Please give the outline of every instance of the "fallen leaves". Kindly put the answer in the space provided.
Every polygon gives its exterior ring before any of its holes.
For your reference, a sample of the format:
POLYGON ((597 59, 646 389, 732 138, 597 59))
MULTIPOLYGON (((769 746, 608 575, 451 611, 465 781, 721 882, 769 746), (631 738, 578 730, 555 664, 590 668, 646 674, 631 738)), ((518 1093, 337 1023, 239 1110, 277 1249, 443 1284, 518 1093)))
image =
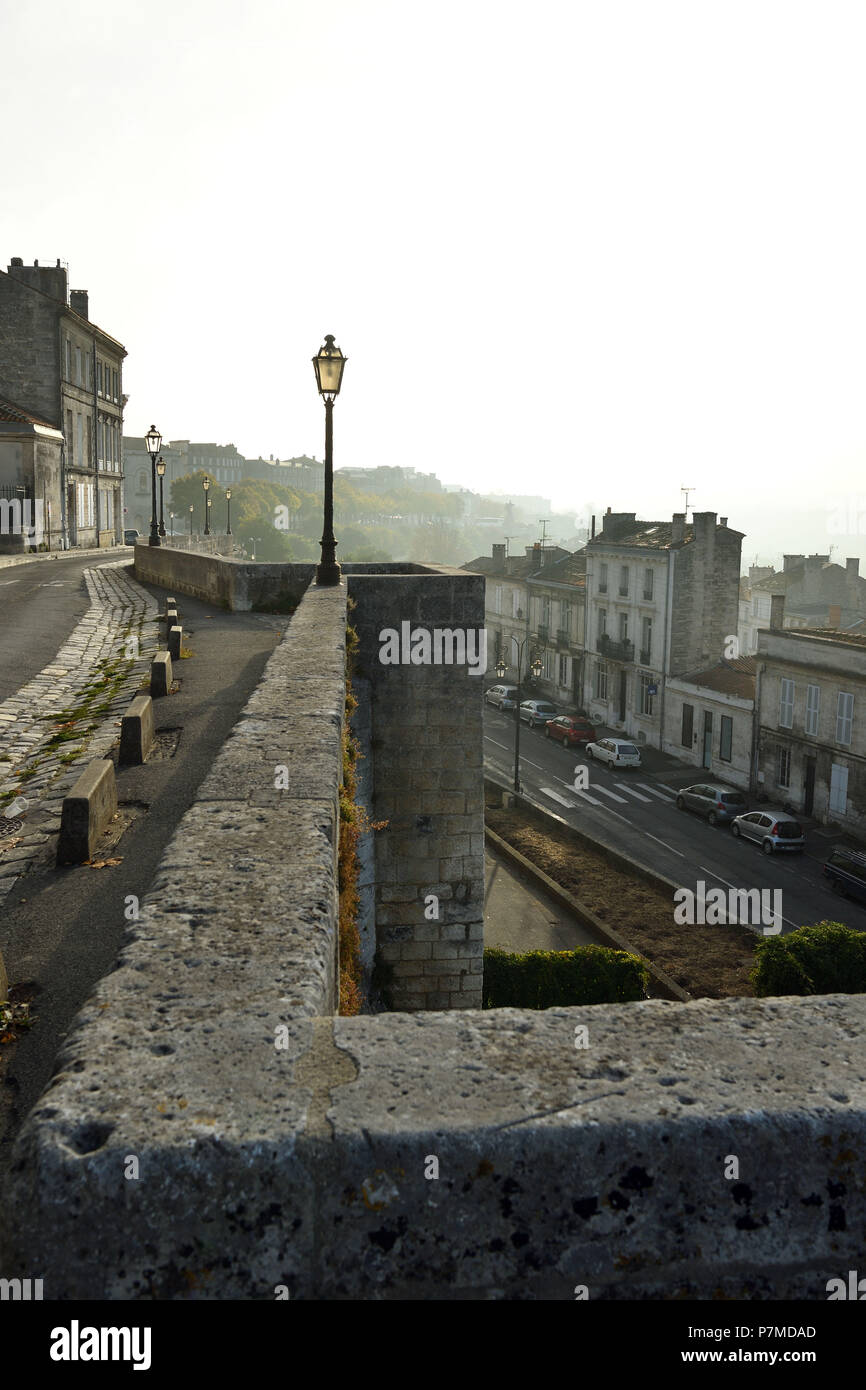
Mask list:
POLYGON ((89 860, 84 862, 84 866, 95 869, 99 869, 111 866, 115 866, 123 862, 123 857, 113 857, 94 861, 89 860))

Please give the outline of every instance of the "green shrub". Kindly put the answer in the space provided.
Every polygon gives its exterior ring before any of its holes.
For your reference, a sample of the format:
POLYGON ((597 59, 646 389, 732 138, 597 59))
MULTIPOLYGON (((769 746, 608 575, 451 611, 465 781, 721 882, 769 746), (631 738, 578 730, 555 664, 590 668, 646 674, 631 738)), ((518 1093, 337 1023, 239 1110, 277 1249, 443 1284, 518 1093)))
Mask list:
POLYGON ((634 954, 590 944, 571 951, 535 951, 524 953, 509 953, 497 948, 484 950, 483 1003, 484 1008, 513 1007, 543 1009, 555 1006, 627 1002, 645 998, 648 973, 645 963, 634 954))
POLYGON ((756 964, 751 977, 758 997, 785 995, 810 995, 866 992, 866 933, 856 931, 838 922, 824 921, 811 926, 804 926, 784 936, 769 937, 759 940, 756 947, 756 964))

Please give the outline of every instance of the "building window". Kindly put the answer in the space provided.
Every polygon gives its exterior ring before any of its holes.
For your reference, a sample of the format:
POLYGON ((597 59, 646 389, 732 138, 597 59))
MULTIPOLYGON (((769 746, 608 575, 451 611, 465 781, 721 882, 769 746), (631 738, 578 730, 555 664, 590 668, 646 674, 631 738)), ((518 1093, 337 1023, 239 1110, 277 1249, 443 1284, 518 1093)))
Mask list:
POLYGON ((142 493, 147 493, 149 485, 148 475, 145 470, 139 470, 137 481, 137 492, 142 493))
POLYGON ((608 563, 601 563, 600 566, 598 590, 601 593, 606 593, 608 589, 608 563))
POLYGON ((92 360, 89 351, 85 356, 84 362, 85 366, 85 385, 88 390, 92 390, 92 360))
POLYGON ((72 347, 70 339, 66 338, 66 377, 68 381, 72 382, 72 347))
POLYGON ((571 605, 562 600, 560 610, 561 614, 560 619, 560 626, 561 630, 566 636, 570 636, 571 632, 571 605))
POLYGON ((76 419, 77 423, 77 455, 79 462, 79 466, 85 466, 86 462, 84 458, 83 449, 83 421, 81 413, 77 413, 76 419))
POLYGON ((118 375, 116 370, 112 370, 112 398, 116 403, 118 399, 118 375))
POLYGON ((645 616, 642 620, 642 648, 640 656, 640 660, 642 664, 647 665, 651 664, 652 640, 652 619, 645 616))
POLYGON ((648 567, 644 572, 643 597, 646 600, 650 600, 653 598, 654 576, 654 570, 648 567))
POLYGON ((779 726, 783 728, 791 728, 793 724, 794 692, 794 681, 787 678, 782 678, 780 684, 780 703, 779 726))
POLYGON ((622 566, 620 574, 619 593, 622 596, 627 596, 629 589, 629 570, 628 566, 622 566))
POLYGON ((845 745, 851 745, 852 735, 854 695, 839 691, 837 701, 836 742, 845 745))
POLYGON ((607 609, 598 609, 598 636, 601 637, 607 634, 607 609))
POLYGON ((628 613, 619 613, 619 640, 625 643, 628 639, 628 613))
POLYGON ((733 722, 732 717, 722 715, 720 722, 719 756, 720 760, 730 762, 732 759, 732 742, 733 722))
POLYGON ((93 467, 93 447, 92 424, 92 417, 88 414, 86 421, 86 462, 88 468, 93 467))
POLYGON ((605 664, 598 662, 595 668, 595 698, 601 700, 607 700, 607 670, 605 664))
POLYGON ((559 655, 558 683, 560 687, 567 688, 569 684, 568 673, 568 666, 569 658, 563 654, 559 655))
POLYGON ((520 601, 520 593, 516 588, 512 592, 512 616, 515 618, 519 618, 521 614, 520 601))
POLYGON ((497 615, 501 615, 502 611, 502 585, 495 586, 494 595, 494 611, 497 615))
POLYGON ((74 464, 74 446, 73 423, 73 418, 71 410, 67 410, 66 422, 66 440, 68 452, 68 463, 70 467, 74 464))
POLYGON ((778 760, 778 786, 786 788, 790 787, 791 753, 789 748, 783 747, 779 749, 778 760))
POLYGON ((78 386, 83 385, 82 362, 82 354, 80 346, 75 346, 75 381, 78 386))
POLYGON ((805 734, 813 736, 818 735, 820 701, 820 687, 808 684, 806 694, 805 734))
POLYGON ((640 713, 651 717, 653 713, 654 694, 650 692, 650 687, 655 685, 652 675, 642 673, 640 677, 640 713))
POLYGON ((691 748, 693 743, 694 707, 689 704, 684 704, 682 710, 682 721, 681 742, 684 747, 691 748))
POLYGON ((101 360, 97 360, 97 392, 100 397, 103 393, 103 364, 101 360))

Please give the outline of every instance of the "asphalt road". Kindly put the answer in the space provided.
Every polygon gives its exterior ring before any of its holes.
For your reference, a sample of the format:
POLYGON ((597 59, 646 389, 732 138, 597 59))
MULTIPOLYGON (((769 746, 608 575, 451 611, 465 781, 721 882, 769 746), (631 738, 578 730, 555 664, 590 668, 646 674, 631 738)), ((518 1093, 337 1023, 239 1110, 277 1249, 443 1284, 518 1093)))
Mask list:
MULTIPOLYGON (((22 878, 0 906, 0 943, 11 983, 33 982, 37 989, 32 1009, 38 1023, 14 1045, 5 1067, 0 1095, 0 1175, 8 1159, 10 1140, 51 1074, 57 1049, 72 1020, 98 980, 111 969, 124 937, 126 895, 145 895, 163 851, 254 688, 288 620, 280 615, 229 613, 180 594, 179 603, 185 642, 195 655, 174 665, 182 686, 177 693, 154 703, 156 728, 180 730, 175 756, 136 767, 122 767, 117 774, 119 803, 135 806, 137 817, 111 852, 122 863, 99 871, 86 867, 51 868, 22 878)), ((161 604, 166 591, 145 585, 161 604)))
POLYGON ((131 558, 131 551, 123 547, 105 551, 104 557, 97 556, 61 558, 0 567, 0 701, 7 699, 49 664, 91 605, 83 576, 85 568, 131 558))
MULTIPOLYGON (((765 856, 757 845, 733 838, 729 826, 711 827, 701 816, 675 808, 676 788, 665 783, 663 775, 640 770, 613 770, 544 737, 543 728, 533 730, 521 725, 521 779, 524 793, 550 813, 696 894, 699 879, 710 888, 781 890, 780 908, 784 934, 802 925, 826 919, 842 921, 859 929, 866 929, 866 909, 833 895, 820 870, 834 837, 813 832, 805 854, 765 856), (587 767, 588 784, 583 792, 574 790, 575 768, 587 767)), ((513 784, 514 719, 485 704, 485 767, 498 781, 513 784)), ((702 780, 699 769, 689 769, 689 782, 702 780)))

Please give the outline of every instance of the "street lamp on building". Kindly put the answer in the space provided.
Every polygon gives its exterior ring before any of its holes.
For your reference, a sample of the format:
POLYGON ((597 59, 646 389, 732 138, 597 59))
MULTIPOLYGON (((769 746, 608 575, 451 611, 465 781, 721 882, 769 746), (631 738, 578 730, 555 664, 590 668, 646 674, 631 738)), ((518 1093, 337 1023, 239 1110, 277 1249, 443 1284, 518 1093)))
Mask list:
POLYGON ((326 335, 324 344, 313 361, 318 389, 325 401, 326 419, 324 491, 324 521, 321 545, 321 561, 317 569, 316 580, 317 585, 330 585, 339 584, 341 580, 341 568, 336 562, 336 541, 333 530, 333 403, 340 390, 342 377, 346 359, 334 342, 334 335, 326 335))
POLYGON ((161 456, 157 462, 156 469, 159 480, 159 533, 160 537, 165 537, 166 533, 164 522, 164 509, 163 482, 166 470, 166 465, 164 460, 161 456))
MULTIPOLYGON (((515 717, 515 745, 513 786, 515 793, 519 794, 521 790, 519 771, 520 747, 520 710, 522 690, 523 653, 529 639, 525 637, 524 641, 513 640, 517 648, 517 683, 515 717)), ((543 667, 541 660, 537 658, 529 665, 533 677, 537 679, 541 674, 543 667)), ((508 669, 507 663, 501 657, 495 668, 500 679, 504 678, 508 669)))
POLYGON ((210 499, 208 495, 208 491, 210 487, 210 480, 206 475, 202 484, 205 496, 205 522, 204 535, 210 535, 209 520, 209 515, 210 499))
POLYGON ((161 446, 162 436, 153 424, 145 437, 145 443, 151 461, 152 477, 152 512, 149 545, 154 546, 161 545, 157 515, 156 484, 156 460, 161 446))
POLYGON ((232 535, 230 520, 231 522, 230 514, 231 488, 227 488, 226 491, 227 513, 227 529, 226 533, 228 537, 232 535))

